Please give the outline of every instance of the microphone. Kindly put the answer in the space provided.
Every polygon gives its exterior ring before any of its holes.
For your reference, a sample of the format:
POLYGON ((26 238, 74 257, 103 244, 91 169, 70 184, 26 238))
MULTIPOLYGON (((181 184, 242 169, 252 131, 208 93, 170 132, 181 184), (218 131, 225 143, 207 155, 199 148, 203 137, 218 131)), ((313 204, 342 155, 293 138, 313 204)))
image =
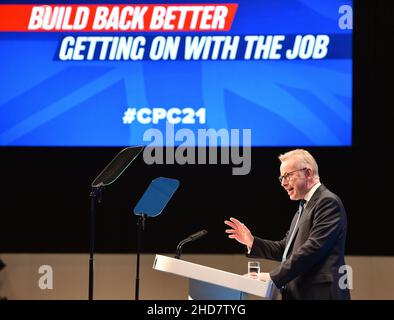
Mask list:
POLYGON ((176 252, 175 258, 178 259, 180 259, 182 249, 183 245, 187 243, 198 239, 204 236, 208 233, 206 230, 202 230, 198 232, 191 235, 185 239, 180 242, 177 247, 176 252))

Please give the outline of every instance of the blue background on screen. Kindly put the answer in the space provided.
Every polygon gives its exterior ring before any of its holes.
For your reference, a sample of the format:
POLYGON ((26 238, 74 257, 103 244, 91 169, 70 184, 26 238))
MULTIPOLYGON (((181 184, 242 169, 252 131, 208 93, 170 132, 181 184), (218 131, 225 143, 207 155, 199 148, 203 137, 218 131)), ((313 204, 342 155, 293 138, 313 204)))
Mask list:
MULTIPOLYGON (((245 1, 225 2, 239 4, 230 32, 190 33, 186 32, 140 33, 148 38, 160 35, 168 36, 207 35, 286 35, 288 40, 298 34, 327 34, 331 38, 328 56, 321 60, 243 60, 238 58, 233 61, 210 60, 206 61, 59 61, 57 56, 60 41, 71 33, 0 33, 0 146, 124 146, 148 143, 142 140, 143 134, 149 128, 165 129, 165 124, 151 125, 134 124, 126 125, 122 123, 123 113, 130 107, 168 108, 177 107, 206 108, 207 123, 191 125, 175 125, 175 129, 188 128, 197 133, 197 129, 252 129, 252 146, 350 146, 352 141, 352 30, 343 30, 338 27, 339 7, 345 4, 352 5, 349 1, 278 0, 274 1, 245 1)), ((219 3, 224 1, 188 1, 188 3, 219 3)), ((150 1, 146 3, 163 3, 167 1, 150 1)), ((115 3, 110 0, 101 3, 115 3)), ((122 36, 135 34, 117 34, 122 36)))

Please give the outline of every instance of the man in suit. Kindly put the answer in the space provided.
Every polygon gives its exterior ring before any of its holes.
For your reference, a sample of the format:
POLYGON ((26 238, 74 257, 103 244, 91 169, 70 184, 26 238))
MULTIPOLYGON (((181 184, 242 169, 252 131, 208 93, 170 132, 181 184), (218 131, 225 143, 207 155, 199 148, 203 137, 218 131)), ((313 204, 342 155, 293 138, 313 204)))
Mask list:
POLYGON ((246 226, 234 217, 224 223, 232 228, 226 230, 230 237, 247 246, 248 257, 258 257, 280 261, 280 265, 269 273, 261 273, 257 275, 260 280, 272 280, 275 285, 282 292, 282 298, 287 300, 298 299, 350 299, 349 289, 340 280, 342 275, 339 269, 345 265, 344 254, 347 223, 346 212, 340 199, 320 183, 317 163, 310 153, 301 149, 297 149, 279 156, 281 163, 279 181, 292 200, 299 200, 299 207, 293 219, 289 230, 283 240, 279 241, 265 240, 254 236, 246 226))

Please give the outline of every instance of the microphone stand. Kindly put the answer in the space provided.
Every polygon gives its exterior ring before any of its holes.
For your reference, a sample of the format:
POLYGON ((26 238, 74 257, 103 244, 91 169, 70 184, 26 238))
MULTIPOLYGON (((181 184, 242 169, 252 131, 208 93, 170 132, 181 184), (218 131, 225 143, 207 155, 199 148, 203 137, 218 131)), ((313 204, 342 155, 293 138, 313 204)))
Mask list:
POLYGON ((181 254, 183 245, 187 243, 198 239, 204 236, 208 233, 206 230, 202 230, 198 232, 194 234, 193 234, 180 242, 177 247, 176 252, 175 258, 178 259, 180 259, 181 254))
POLYGON ((142 244, 142 232, 144 231, 145 227, 145 223, 147 216, 146 214, 142 214, 138 216, 137 225, 137 256, 136 269, 135 290, 135 300, 139 300, 139 293, 140 273, 140 255, 142 244))
POLYGON ((176 249, 176 253, 175 257, 176 259, 180 259, 181 253, 182 253, 182 249, 183 245, 193 240, 189 239, 191 238, 187 238, 183 240, 182 240, 178 245, 176 249))

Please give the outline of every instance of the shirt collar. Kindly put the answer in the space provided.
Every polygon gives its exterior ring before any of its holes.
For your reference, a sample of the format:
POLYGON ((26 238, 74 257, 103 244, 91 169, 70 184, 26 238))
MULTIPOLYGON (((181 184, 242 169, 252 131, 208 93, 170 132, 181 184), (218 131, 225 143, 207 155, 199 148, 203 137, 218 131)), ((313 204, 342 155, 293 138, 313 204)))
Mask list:
POLYGON ((321 184, 320 182, 319 182, 315 184, 307 193, 304 198, 305 201, 308 202, 309 202, 309 201, 312 197, 315 192, 321 184))

